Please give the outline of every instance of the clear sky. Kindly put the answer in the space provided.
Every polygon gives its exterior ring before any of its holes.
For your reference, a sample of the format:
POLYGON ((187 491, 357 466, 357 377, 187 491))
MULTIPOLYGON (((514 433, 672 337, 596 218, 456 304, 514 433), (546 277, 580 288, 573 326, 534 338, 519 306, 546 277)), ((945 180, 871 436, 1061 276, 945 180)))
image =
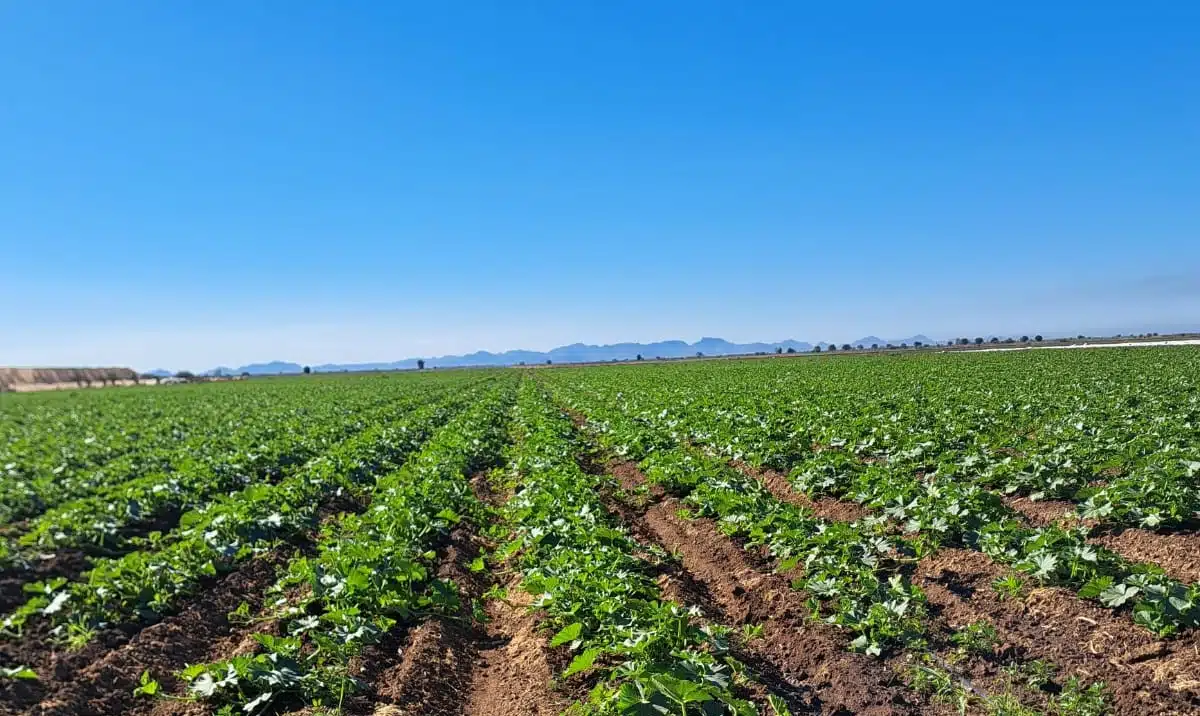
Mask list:
POLYGON ((732 340, 851 340, 868 333, 882 336, 1131 331, 1200 325, 1200 3, 1183 2, 938 3, 667 1, 338 2, 310 0, 48 0, 0 3, 0 364, 106 364, 197 369, 275 359, 311 363, 386 360, 480 349, 547 348, 566 343, 720 336, 732 340))

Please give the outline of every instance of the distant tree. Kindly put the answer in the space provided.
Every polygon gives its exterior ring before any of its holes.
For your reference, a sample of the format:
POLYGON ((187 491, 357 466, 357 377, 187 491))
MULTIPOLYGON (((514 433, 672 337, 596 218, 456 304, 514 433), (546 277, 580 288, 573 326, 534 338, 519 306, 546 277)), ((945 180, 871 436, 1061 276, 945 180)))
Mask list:
POLYGON ((874 350, 878 350, 879 346, 879 344, 877 343, 873 343, 870 347, 874 350))
POLYGON ((418 370, 424 370, 425 366, 425 361, 422 359, 418 359, 417 362, 417 366, 418 370))
POLYGON ((1025 335, 1021 336, 1020 341, 1023 343, 1028 343, 1030 339, 1028 335, 1025 335))
POLYGON ((1034 336, 1034 340, 1035 342, 1039 342, 1043 341, 1043 336, 1039 334, 1034 336))
POLYGON ((546 359, 545 363, 546 365, 550 365, 552 364, 552 360, 550 359, 546 359))
POLYGON ((970 341, 967 338, 963 337, 958 340, 959 345, 968 345, 970 341))
POLYGON ((852 347, 850 343, 846 343, 842 345, 842 350, 845 351, 853 350, 853 345, 852 347))
POLYGON ((888 343, 886 346, 887 349, 891 350, 896 348, 896 346, 892 344, 888 343))
POLYGON ((1082 340, 1086 339, 1086 336, 1083 334, 1078 334, 1077 337, 1077 339, 1082 340))
POLYGON ((820 345, 816 345, 812 348, 812 352, 817 353, 821 353, 822 349, 820 345))
POLYGON ((786 351, 788 354, 792 354, 796 353, 796 349, 793 347, 788 347, 786 351))
POLYGON ((920 341, 914 341, 913 345, 915 349, 916 348, 922 348, 924 344, 920 341))
POLYGON ((901 348, 907 349, 909 347, 908 346, 907 342, 902 342, 900 345, 901 348))
POLYGON ((194 373, 184 370, 186 371, 180 371, 175 374, 175 377, 189 382, 194 381, 196 377, 194 373))
POLYGON ((700 358, 704 357, 704 356, 703 352, 697 351, 695 355, 696 358, 700 358))
POLYGON ((998 337, 994 336, 988 341, 993 344, 997 344, 1000 342, 998 337))
POLYGON ((981 345, 984 343, 984 339, 981 337, 976 337, 973 342, 977 345, 981 345))
POLYGON ((521 361, 517 364, 520 366, 525 366, 526 364, 526 362, 525 361, 521 361))
POLYGON ((311 367, 309 366, 304 366, 303 371, 305 375, 311 374, 311 367))
POLYGON ((635 360, 638 361, 642 361, 643 359, 643 357, 641 353, 637 354, 635 360))
POLYGON ((836 344, 831 344, 827 347, 826 351, 837 351, 838 349, 836 344))
POLYGON ((783 353, 783 349, 780 345, 780 347, 776 347, 775 352, 777 354, 781 354, 783 353))
POLYGON ((250 377, 250 373, 248 372, 244 372, 240 375, 244 378, 248 378, 250 377))

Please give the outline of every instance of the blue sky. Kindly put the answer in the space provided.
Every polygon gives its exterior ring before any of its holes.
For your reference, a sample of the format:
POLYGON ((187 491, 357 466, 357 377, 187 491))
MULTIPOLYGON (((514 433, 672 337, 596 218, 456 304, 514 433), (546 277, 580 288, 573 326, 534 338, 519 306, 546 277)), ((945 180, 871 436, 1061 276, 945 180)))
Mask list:
POLYGON ((862 336, 1131 331, 1200 325, 1200 7, 1192 3, 1009 3, 979 11, 961 3, 521 2, 202 2, 56 0, 0 5, 0 261, 0 364, 107 364, 196 369, 274 359, 311 363, 380 360, 481 349, 546 348, 565 343, 686 338, 849 340, 862 336))

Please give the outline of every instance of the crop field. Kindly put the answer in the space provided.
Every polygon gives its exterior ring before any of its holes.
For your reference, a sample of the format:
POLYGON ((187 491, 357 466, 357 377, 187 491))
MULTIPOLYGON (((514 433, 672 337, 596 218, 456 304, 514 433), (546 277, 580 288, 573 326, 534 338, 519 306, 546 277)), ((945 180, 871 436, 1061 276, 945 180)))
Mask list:
POLYGON ((813 357, 317 377, 0 396, 0 714, 234 714, 747 716, 751 714, 1065 716, 1200 714, 1200 347, 813 357))

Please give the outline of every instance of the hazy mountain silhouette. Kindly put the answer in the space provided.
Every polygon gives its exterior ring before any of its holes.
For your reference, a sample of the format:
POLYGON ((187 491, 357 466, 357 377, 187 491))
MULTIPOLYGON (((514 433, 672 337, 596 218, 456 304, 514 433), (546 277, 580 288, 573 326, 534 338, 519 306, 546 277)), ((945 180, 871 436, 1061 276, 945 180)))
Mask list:
MULTIPOLYGON (((781 351, 810 352, 815 345, 828 348, 826 341, 816 344, 789 339, 777 342, 734 343, 718 337, 704 337, 694 343, 678 340, 643 343, 630 342, 604 345, 576 343, 546 351, 514 350, 497 353, 481 351, 463 355, 424 357, 426 368, 504 366, 524 364, 609 362, 615 360, 635 360, 639 354, 645 359, 695 357, 698 353, 707 356, 748 355, 781 351)), ((314 372, 349 372, 417 369, 417 358, 408 358, 399 361, 343 364, 324 364, 311 366, 314 372)), ((304 367, 297 363, 274 361, 247 365, 234 369, 222 369, 228 374, 248 373, 252 375, 285 374, 301 373, 304 367)), ((911 347, 916 340, 929 345, 932 340, 919 334, 911 338, 886 340, 870 335, 851 344, 864 346, 908 343, 911 347)))

